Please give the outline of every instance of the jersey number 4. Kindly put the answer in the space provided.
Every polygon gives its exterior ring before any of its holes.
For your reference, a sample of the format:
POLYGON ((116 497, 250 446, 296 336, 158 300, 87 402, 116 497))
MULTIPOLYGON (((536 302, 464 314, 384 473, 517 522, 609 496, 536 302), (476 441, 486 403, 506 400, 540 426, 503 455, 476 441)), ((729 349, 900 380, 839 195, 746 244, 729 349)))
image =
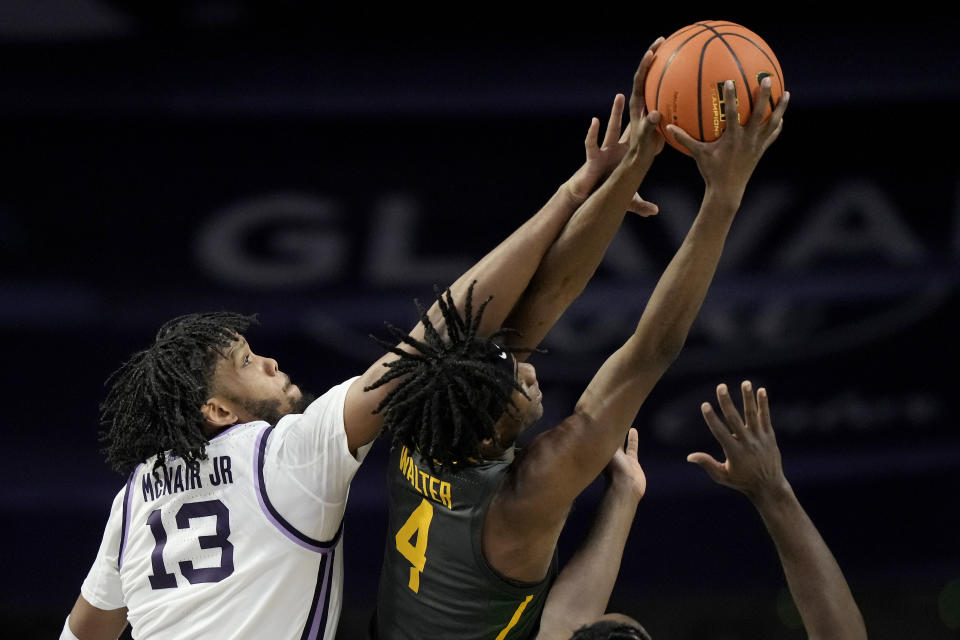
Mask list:
MULTIPOLYGON (((179 561, 178 566, 182 575, 191 584, 220 582, 234 572, 233 553, 234 548, 227 538, 230 534, 229 509, 219 500, 211 500, 184 503, 176 513, 175 520, 179 530, 190 529, 192 519, 212 516, 216 517, 215 534, 196 536, 200 549, 220 548, 220 566, 195 568, 192 561, 179 561)), ((152 589, 177 588, 177 580, 175 574, 167 572, 163 557, 163 551, 167 541, 167 533, 163 526, 160 509, 150 512, 147 522, 156 543, 151 555, 153 575, 148 576, 152 589)))
POLYGON ((429 528, 433 515, 433 508, 431 503, 424 498, 420 505, 415 509, 395 536, 397 551, 413 565, 410 570, 409 588, 415 593, 419 592, 420 576, 425 567, 429 528), (410 541, 416 536, 415 544, 410 541))

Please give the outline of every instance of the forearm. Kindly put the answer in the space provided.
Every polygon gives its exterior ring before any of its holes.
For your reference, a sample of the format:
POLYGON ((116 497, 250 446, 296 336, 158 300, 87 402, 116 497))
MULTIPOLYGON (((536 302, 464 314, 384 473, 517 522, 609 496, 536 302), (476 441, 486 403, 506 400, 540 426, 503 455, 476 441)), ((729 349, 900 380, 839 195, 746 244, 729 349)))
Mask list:
POLYGON ((620 164, 601 186, 577 209, 543 257, 526 290, 505 324, 522 332, 517 341, 528 347, 535 347, 549 331, 562 314, 584 289, 598 267, 609 245, 620 226, 633 197, 647 170, 620 164))
MULTIPOLYGON (((484 312, 478 334, 489 335, 504 326, 504 320, 528 284, 541 259, 576 209, 577 201, 565 186, 561 186, 541 209, 460 277, 449 287, 455 304, 463 315, 468 288, 475 282, 472 301, 474 314, 485 300, 492 297, 484 312)), ((385 365, 399 357, 391 351, 370 366, 348 392, 344 407, 344 422, 351 452, 375 438, 382 428, 382 416, 372 412, 395 386, 397 381, 392 381, 373 390, 368 390, 386 372, 385 365)), ((445 323, 436 301, 427 312, 429 319, 438 332, 445 333, 445 323)), ((423 341, 426 332, 423 322, 418 322, 408 335, 414 340, 423 341)), ((399 344, 396 348, 408 351, 415 350, 414 346, 399 344)))
MULTIPOLYGON (((92 605, 80 596, 71 611, 65 624, 64 630, 69 632, 80 640, 116 640, 127 627, 126 608, 111 610, 102 610, 92 605)), ((71 636, 63 634, 62 637, 68 638, 71 636)))
POLYGON ((579 627, 592 622, 605 612, 618 575, 626 541, 629 535, 639 500, 636 494, 613 485, 604 494, 588 536, 562 570, 551 589, 541 619, 541 632, 537 640, 567 639, 579 627))
POLYGON ((851 640, 867 637, 863 619, 841 570, 834 557, 788 484, 784 481, 784 485, 764 495, 751 497, 776 547, 787 581, 789 589, 811 640, 840 638, 851 640))
POLYGON ((578 281, 582 290, 601 261, 606 249, 619 228, 630 204, 646 173, 646 168, 638 168, 624 163, 617 166, 608 179, 578 208, 544 257, 531 283, 539 288, 567 288, 570 281, 578 281))
MULTIPOLYGON (((460 277, 450 288, 457 305, 461 304, 468 288, 475 280, 474 299, 478 304, 489 297, 493 298, 485 311, 480 333, 490 333, 500 328, 531 280, 545 254, 557 238, 579 204, 563 184, 538 212, 460 277)), ((431 320, 443 326, 438 309, 435 304, 430 311, 431 320)))
POLYGON ((608 359, 580 398, 576 410, 584 419, 570 422, 571 427, 583 433, 579 437, 588 438, 594 451, 576 457, 585 474, 595 473, 616 446, 647 396, 680 352, 690 328, 703 302, 719 261, 728 231, 736 211, 735 203, 708 190, 704 198, 702 207, 682 244, 659 280, 647 304, 634 333, 621 348, 608 359))
POLYGON ((691 327, 702 305, 720 260, 727 235, 739 205, 739 200, 708 189, 704 197, 699 213, 680 247, 664 271, 649 300, 638 324, 635 335, 640 346, 638 354, 646 360, 658 360, 668 364, 674 360, 681 350, 691 327))
MULTIPOLYGON (((466 292, 474 281, 473 304, 474 314, 487 298, 493 297, 484 312, 479 330, 479 335, 489 335, 503 326, 506 317, 526 287, 541 259, 576 209, 577 202, 562 185, 539 211, 460 277, 449 287, 454 301, 462 315, 466 301, 466 292)), ((394 380, 371 391, 367 390, 386 372, 385 365, 399 357, 393 353, 388 353, 371 365, 350 389, 344 407, 344 422, 351 452, 375 438, 382 428, 382 415, 372 413, 382 400, 397 385, 394 380)), ((432 324, 442 335, 445 330, 445 323, 438 305, 435 301, 427 313, 432 324)), ((422 341, 425 335, 424 323, 419 321, 409 334, 412 339, 422 341)), ((398 349, 413 351, 415 347, 400 343, 398 349)))

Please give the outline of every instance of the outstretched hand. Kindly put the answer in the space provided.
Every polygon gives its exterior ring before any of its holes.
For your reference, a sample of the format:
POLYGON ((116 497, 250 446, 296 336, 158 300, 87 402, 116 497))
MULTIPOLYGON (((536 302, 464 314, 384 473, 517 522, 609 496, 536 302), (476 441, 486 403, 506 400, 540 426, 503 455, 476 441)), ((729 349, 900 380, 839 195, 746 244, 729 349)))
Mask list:
POLYGON ((742 492, 752 499, 781 488, 787 483, 782 468, 781 456, 772 427, 767 393, 764 388, 759 389, 755 398, 750 381, 744 381, 741 385, 745 417, 741 417, 731 398, 726 385, 722 384, 717 387, 717 399, 723 418, 717 415, 710 404, 706 402, 701 405, 701 411, 709 429, 721 446, 726 457, 722 464, 706 452, 695 452, 687 456, 688 461, 698 465, 716 482, 742 492))
POLYGON ((646 172, 656 155, 660 153, 664 146, 664 140, 657 127, 661 118, 659 112, 655 111, 647 113, 645 99, 645 83, 649 70, 653 63, 654 54, 665 39, 660 36, 646 51, 635 74, 629 106, 630 122, 626 131, 628 148, 623 161, 646 172))
MULTIPOLYGON (((622 159, 628 148, 628 138, 630 125, 621 133, 623 111, 625 104, 624 94, 616 94, 612 107, 603 141, 599 142, 600 120, 593 117, 584 142, 586 154, 585 162, 566 184, 571 196, 579 202, 583 202, 599 184, 603 182, 622 159)), ((654 204, 646 201, 636 194, 628 210, 644 217, 658 214, 658 207, 654 204)))
POLYGON ((790 93, 785 91, 769 118, 764 121, 765 105, 770 101, 771 81, 768 76, 762 80, 754 103, 755 107, 746 124, 741 124, 737 107, 736 88, 732 80, 725 81, 723 88, 723 96, 726 107, 726 128, 717 140, 706 142, 696 140, 674 124, 667 125, 668 130, 693 156, 708 187, 716 187, 724 190, 730 195, 740 198, 756 166, 763 154, 777 138, 782 130, 784 113, 790 100, 790 93))
MULTIPOLYGON (((623 115, 626 100, 623 94, 615 95, 602 143, 599 141, 600 119, 592 118, 584 143, 586 156, 585 162, 567 183, 568 193, 579 202, 585 201, 597 186, 605 180, 631 149, 635 152, 640 147, 653 150, 646 162, 647 168, 654 157, 663 147, 662 136, 652 129, 644 109, 643 86, 655 52, 664 38, 658 38, 645 53, 634 79, 634 86, 630 102, 631 121, 621 132, 623 115)), ((635 194, 628 210, 644 217, 655 215, 659 212, 658 207, 635 194)), ((652 127, 655 131, 659 116, 656 114, 652 127)))
POLYGON ((635 428, 631 428, 628 433, 626 444, 623 448, 618 447, 610 462, 604 471, 605 476, 611 485, 631 492, 638 502, 644 496, 646 488, 646 479, 645 474, 638 460, 638 433, 635 428))

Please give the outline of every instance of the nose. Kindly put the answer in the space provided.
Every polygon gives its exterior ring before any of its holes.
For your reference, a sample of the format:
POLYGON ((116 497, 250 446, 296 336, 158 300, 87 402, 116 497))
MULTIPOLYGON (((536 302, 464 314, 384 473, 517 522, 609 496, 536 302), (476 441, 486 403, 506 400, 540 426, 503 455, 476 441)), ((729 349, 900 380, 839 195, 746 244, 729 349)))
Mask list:
POLYGON ((279 370, 278 363, 275 359, 271 358, 264 358, 264 367, 266 372, 271 375, 275 375, 279 370))
POLYGON ((524 362, 518 364, 518 378, 523 382, 530 384, 536 383, 536 374, 534 366, 529 363, 524 362))

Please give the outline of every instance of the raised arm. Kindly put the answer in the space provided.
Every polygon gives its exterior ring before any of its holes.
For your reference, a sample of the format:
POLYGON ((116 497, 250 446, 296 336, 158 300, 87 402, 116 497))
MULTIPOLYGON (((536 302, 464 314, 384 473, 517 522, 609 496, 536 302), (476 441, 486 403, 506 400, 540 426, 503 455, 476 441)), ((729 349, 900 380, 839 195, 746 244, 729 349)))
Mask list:
MULTIPOLYGON (((624 97, 618 94, 614 100, 603 145, 598 147, 599 121, 593 118, 585 141, 586 159, 583 165, 562 185, 538 212, 449 286, 454 300, 461 304, 470 285, 475 282, 473 299, 479 302, 493 296, 484 313, 480 333, 488 335, 504 326, 506 317, 516 305, 539 267, 543 257, 562 231, 573 213, 619 163, 628 146, 620 134, 624 97)), ((385 385, 369 392, 363 390, 385 373, 384 364, 396 358, 395 354, 386 354, 372 365, 350 389, 345 400, 344 421, 351 452, 375 438, 382 425, 381 417, 371 413, 393 386, 385 385)), ((654 214, 657 209, 634 194, 627 199, 620 214, 629 209, 644 215, 654 214)), ((442 332, 443 320, 436 303, 428 311, 431 322, 442 332)), ((423 339, 424 327, 419 322, 409 335, 418 340, 423 339)), ((525 332, 526 326, 515 327, 525 332)))
MULTIPOLYGON (((502 537, 513 537, 517 541, 508 563, 524 573, 522 564, 529 564, 532 575, 547 559, 533 549, 553 549, 573 499, 596 477, 625 436, 643 401, 681 350, 690 327, 701 306, 718 263, 726 237, 748 181, 760 157, 779 134, 789 94, 785 94, 769 119, 763 122, 758 109, 745 126, 733 115, 724 134, 716 142, 688 144, 707 185, 702 206, 680 248, 668 265, 649 300, 633 335, 603 364, 579 400, 572 414, 557 426, 541 434, 527 448, 526 454, 504 487, 493 500, 487 521, 490 530, 502 529, 502 537)), ((632 178, 628 171, 619 169, 629 162, 629 153, 608 181, 590 197, 584 207, 623 207, 622 181, 632 178)), ((770 84, 765 79, 757 97, 761 104, 769 99, 770 84)), ((732 82, 725 84, 726 104, 736 104, 732 82)))
MULTIPOLYGON (((521 332, 514 340, 518 345, 530 348, 536 347, 572 302, 578 297, 594 274, 628 209, 647 217, 658 212, 657 208, 639 198, 636 192, 657 154, 663 149, 663 140, 656 129, 660 114, 646 114, 643 86, 655 52, 664 38, 658 38, 645 53, 635 74, 630 103, 630 124, 620 137, 620 117, 622 110, 622 97, 618 96, 620 110, 612 112, 603 145, 597 150, 595 140, 599 123, 593 121, 586 143, 588 159, 592 148, 594 155, 620 159, 609 178, 597 189, 597 193, 576 211, 541 261, 526 290, 504 325, 521 332)), ((517 357, 524 360, 525 355, 522 351, 517 357)), ((601 167, 609 162, 597 162, 601 167)))
POLYGON ((707 453, 697 452, 689 455, 687 460, 702 467, 714 481, 744 493, 757 509, 776 547, 790 591, 811 640, 832 639, 857 640, 867 638, 863 619, 840 568, 826 544, 799 502, 783 472, 780 453, 772 426, 768 397, 765 389, 759 389, 755 398, 750 381, 744 381, 741 386, 744 408, 744 419, 740 416, 725 385, 718 385, 717 396, 722 418, 716 414, 709 403, 703 403, 701 409, 708 427, 723 449, 726 459, 722 464, 707 453))
POLYGON ((605 612, 619 571, 625 544, 630 532, 637 506, 646 491, 646 477, 637 459, 638 437, 636 429, 630 429, 625 448, 618 448, 606 470, 608 485, 600 504, 589 534, 561 571, 550 590, 541 616, 540 631, 536 640, 566 640, 581 626, 592 623, 605 612))

